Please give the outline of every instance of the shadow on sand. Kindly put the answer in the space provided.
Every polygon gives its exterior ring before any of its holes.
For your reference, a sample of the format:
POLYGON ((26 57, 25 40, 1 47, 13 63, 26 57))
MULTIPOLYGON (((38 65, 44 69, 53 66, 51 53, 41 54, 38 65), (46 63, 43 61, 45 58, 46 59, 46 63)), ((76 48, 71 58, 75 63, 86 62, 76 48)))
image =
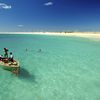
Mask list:
POLYGON ((35 82, 35 76, 29 73, 29 71, 24 68, 21 68, 20 71, 19 78, 25 80, 32 82, 35 82))

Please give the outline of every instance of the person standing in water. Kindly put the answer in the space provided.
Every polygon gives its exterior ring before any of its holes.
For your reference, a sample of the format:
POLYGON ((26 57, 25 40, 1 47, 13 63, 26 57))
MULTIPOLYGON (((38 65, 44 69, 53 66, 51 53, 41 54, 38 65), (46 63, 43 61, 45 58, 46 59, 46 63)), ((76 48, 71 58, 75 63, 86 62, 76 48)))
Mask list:
POLYGON ((8 58, 8 49, 6 48, 4 48, 4 58, 8 58))

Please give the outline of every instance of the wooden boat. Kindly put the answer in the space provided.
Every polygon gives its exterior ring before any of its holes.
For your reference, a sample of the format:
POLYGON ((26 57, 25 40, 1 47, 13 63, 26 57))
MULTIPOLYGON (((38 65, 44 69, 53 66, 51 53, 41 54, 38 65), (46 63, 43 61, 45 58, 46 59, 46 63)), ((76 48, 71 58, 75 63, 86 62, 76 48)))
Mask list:
POLYGON ((19 62, 16 60, 15 60, 12 62, 11 62, 6 59, 2 61, 0 61, 0 66, 4 69, 10 71, 15 74, 18 75, 20 71, 20 69, 19 62))

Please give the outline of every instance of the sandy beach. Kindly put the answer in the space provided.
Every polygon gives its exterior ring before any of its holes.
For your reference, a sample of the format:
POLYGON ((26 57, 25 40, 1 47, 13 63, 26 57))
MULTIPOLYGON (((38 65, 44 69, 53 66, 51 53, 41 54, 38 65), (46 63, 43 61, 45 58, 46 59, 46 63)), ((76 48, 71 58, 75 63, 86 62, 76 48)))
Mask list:
POLYGON ((98 39, 99 41, 100 37, 100 32, 0 32, 0 34, 34 34, 43 35, 47 35, 60 36, 71 36, 80 37, 94 39, 98 39))

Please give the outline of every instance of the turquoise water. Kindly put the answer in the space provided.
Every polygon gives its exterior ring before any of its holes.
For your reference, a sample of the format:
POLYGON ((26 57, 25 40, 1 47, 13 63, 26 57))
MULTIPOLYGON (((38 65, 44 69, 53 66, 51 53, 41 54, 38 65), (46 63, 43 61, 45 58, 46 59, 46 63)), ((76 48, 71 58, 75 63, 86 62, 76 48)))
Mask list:
POLYGON ((0 100, 100 100, 100 42, 82 38, 72 37, 47 36, 39 35, 0 35, 0 53, 3 53, 3 48, 6 47, 10 49, 8 50, 13 52, 15 58, 19 60, 20 62, 21 69, 19 77, 17 77, 10 72, 2 69, 1 67, 0 70, 0 100), (41 49, 41 51, 38 50, 41 49))

